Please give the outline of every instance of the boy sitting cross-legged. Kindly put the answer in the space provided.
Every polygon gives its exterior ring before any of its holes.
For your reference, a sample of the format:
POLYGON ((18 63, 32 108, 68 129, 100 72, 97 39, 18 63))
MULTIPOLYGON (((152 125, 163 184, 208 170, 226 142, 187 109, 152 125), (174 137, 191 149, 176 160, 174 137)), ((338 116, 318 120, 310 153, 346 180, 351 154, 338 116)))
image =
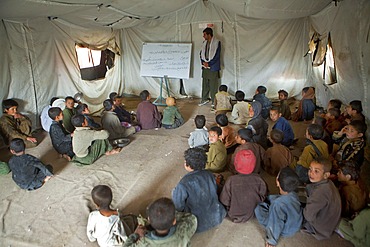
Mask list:
POLYGON ((261 85, 257 87, 255 95, 253 96, 253 100, 256 101, 260 102, 262 107, 261 110, 261 114, 264 119, 267 119, 269 115, 269 112, 272 106, 272 103, 270 99, 268 99, 265 95, 267 90, 268 89, 264 86, 261 85))
POLYGON ((313 87, 304 87, 302 90, 302 98, 299 103, 299 105, 297 111, 293 113, 291 117, 293 121, 311 121, 314 117, 314 112, 316 108, 315 101, 315 88, 313 87))
POLYGON ((224 169, 226 165, 227 161, 227 151, 225 146, 222 142, 220 138, 222 134, 222 130, 219 126, 214 126, 210 128, 209 133, 209 144, 210 142, 209 150, 207 153, 207 162, 205 168, 210 171, 213 172, 222 172, 224 169))
POLYGON ((52 107, 48 110, 48 114, 51 119, 52 119, 52 123, 50 127, 49 132, 52 144, 55 150, 64 158, 70 161, 74 156, 72 145, 72 139, 73 133, 68 133, 64 127, 62 123, 63 119, 63 114, 62 110, 58 107, 52 107))
POLYGON ((236 170, 235 169, 235 158, 237 153, 243 150, 251 150, 255 156, 256 158, 256 162, 255 167, 253 171, 253 173, 260 173, 263 162, 265 155, 265 151, 262 146, 257 143, 254 142, 252 130, 243 128, 245 129, 239 129, 237 136, 235 138, 237 143, 240 144, 235 150, 233 155, 232 156, 231 161, 229 165, 229 169, 233 174, 237 174, 236 170))
POLYGON ((111 92, 109 96, 110 100, 113 102, 114 106, 114 111, 117 115, 121 123, 125 123, 132 124, 133 122, 133 117, 125 108, 123 102, 122 104, 123 96, 116 93, 117 92, 111 92))
POLYGON ((341 196, 342 202, 342 217, 349 219, 353 219, 360 211, 366 207, 367 203, 368 196, 368 192, 365 183, 361 180, 360 175, 360 170, 356 166, 357 164, 353 161, 344 161, 340 163, 340 168, 337 174, 338 176, 338 181, 341 183, 339 187, 339 192, 341 196))
POLYGON ((270 137, 269 138, 273 145, 273 146, 267 149, 265 153, 264 162, 264 170, 269 174, 273 176, 277 176, 277 175, 282 168, 289 166, 292 162, 294 158, 290 150, 285 146, 281 144, 284 135, 283 132, 277 129, 273 129, 270 133, 270 137))
POLYGON ((276 183, 280 191, 280 195, 269 195, 267 201, 259 204, 255 209, 255 213, 257 220, 266 228, 266 247, 276 246, 280 236, 291 236, 300 230, 303 218, 301 206, 296 191, 299 185, 299 179, 296 173, 290 167, 286 167, 281 169, 276 179, 276 183))
POLYGON ((237 101, 237 103, 233 106, 231 114, 229 113, 227 113, 228 118, 229 122, 236 124, 246 124, 249 119, 249 103, 244 101, 245 94, 243 91, 239 90, 235 92, 235 97, 237 101))
POLYGON ((128 127, 122 126, 120 121, 116 113, 114 112, 115 106, 111 100, 109 99, 108 99, 103 102, 104 109, 105 111, 103 112, 101 120, 103 128, 109 132, 109 140, 113 140, 119 138, 124 138, 134 134, 136 131, 134 127, 128 127))
POLYGON ((226 113, 231 111, 232 109, 231 101, 231 97, 227 91, 228 91, 228 89, 227 85, 220 85, 218 91, 215 96, 214 107, 216 111, 216 115, 221 114, 226 114, 226 113))
POLYGON ((339 223, 341 215, 341 199, 338 190, 334 185, 332 181, 327 178, 329 178, 332 165, 330 160, 323 158, 318 158, 311 162, 308 173, 311 184, 308 184, 306 188, 308 196, 306 206, 303 211, 304 219, 303 228, 303 232, 311 234, 318 240, 327 239, 330 237, 339 223))
POLYGON ((287 102, 288 96, 288 92, 284 90, 279 90, 278 92, 279 102, 280 100, 279 110, 282 115, 285 119, 290 120, 291 118, 291 113, 290 108, 287 102))
POLYGON ((295 169, 302 183, 309 183, 308 173, 310 164, 315 158, 320 157, 329 158, 328 145, 322 140, 321 140, 324 134, 324 129, 320 125, 316 124, 310 124, 306 130, 306 142, 307 144, 299 158, 295 169))
POLYGON ((340 142, 338 150, 332 154, 335 160, 334 162, 335 168, 337 167, 336 163, 341 161, 348 160, 355 161, 358 169, 361 167, 364 161, 364 149, 366 144, 365 137, 366 132, 367 128, 366 124, 362 121, 358 120, 354 120, 340 131, 335 131, 333 134, 333 139, 340 142))
POLYGON ((361 121, 365 123, 365 118, 363 114, 362 113, 363 109, 362 106, 362 102, 359 100, 354 100, 349 103, 350 104, 346 107, 346 111, 349 117, 349 118, 345 120, 347 123, 348 124, 353 121, 356 120, 357 120, 361 121))
POLYGON ((45 166, 40 160, 33 156, 25 153, 25 144, 23 140, 19 138, 14 138, 10 143, 9 149, 13 155, 9 161, 9 167, 12 172, 12 177, 14 181, 20 188, 25 189, 30 191, 35 190, 39 188, 53 176, 52 171, 53 169, 51 165, 45 166))
POLYGON ((0 118, 0 137, 2 137, 7 146, 11 140, 15 138, 20 138, 24 141, 27 148, 29 148, 37 146, 37 139, 32 136, 32 123, 30 119, 26 116, 18 112, 18 104, 15 100, 11 99, 2 100, 3 114, 0 118))
POLYGON ((74 132, 74 137, 72 141, 73 150, 75 154, 74 158, 72 160, 78 165, 89 165, 96 161, 100 157, 105 154, 108 155, 119 153, 120 149, 113 149, 108 140, 109 135, 108 131, 104 130, 97 131, 89 128, 86 118, 82 115, 78 114, 73 116, 71 120, 76 129, 74 132))
POLYGON ((162 126, 167 129, 173 129, 177 128, 183 124, 184 123, 184 119, 181 114, 177 106, 176 105, 176 101, 174 97, 168 97, 167 99, 166 97, 166 102, 167 106, 163 111, 162 126))
POLYGON ((267 188, 266 184, 259 174, 252 173, 255 167, 256 158, 251 150, 242 150, 236 154, 235 163, 235 167, 238 174, 229 177, 224 186, 220 195, 220 201, 226 208, 228 212, 228 215, 234 223, 247 222, 254 214, 254 210, 257 204, 265 199, 267 192, 267 188))
POLYGON ((326 123, 324 127, 325 131, 329 134, 328 135, 332 136, 334 131, 339 131, 342 129, 343 125, 341 121, 339 120, 340 114, 340 109, 335 108, 331 108, 329 109, 328 109, 326 114, 325 115, 326 123))
POLYGON ((267 149, 267 140, 268 124, 266 120, 262 117, 261 113, 262 107, 261 103, 257 101, 253 101, 252 103, 251 101, 251 106, 249 108, 249 115, 251 118, 248 122, 246 128, 252 130, 253 136, 254 141, 259 144, 265 149, 267 149))
POLYGON ((82 114, 87 120, 89 128, 90 127, 94 129, 101 129, 101 125, 100 124, 95 122, 95 121, 90 115, 90 111, 88 105, 84 103, 80 104, 76 107, 76 114, 82 114))
POLYGON ((156 129, 161 127, 161 119, 162 117, 156 106, 150 101, 151 97, 150 93, 146 90, 144 90, 140 93, 140 97, 142 101, 142 102, 139 103, 137 107, 137 120, 139 124, 143 130, 152 129, 156 129))
POLYGON ((182 212, 175 212, 175 206, 171 199, 167 198, 160 198, 153 202, 147 209, 148 220, 152 229, 153 230, 147 230, 144 234, 145 228, 141 226, 138 227, 134 234, 131 234, 123 246, 171 246, 186 247, 190 245, 190 240, 197 228, 197 218, 190 213, 182 212))
POLYGON ((224 144, 227 150, 227 154, 232 153, 234 152, 236 147, 237 147, 235 137, 236 133, 234 129, 234 128, 229 125, 228 119, 226 115, 222 113, 223 114, 218 114, 215 119, 218 126, 221 128, 222 132, 221 136, 220 137, 221 140, 224 144))
POLYGON ((188 172, 180 181, 172 192, 172 197, 176 210, 182 212, 189 212, 193 214, 197 217, 198 226, 197 227, 197 232, 203 232, 221 223, 226 214, 226 211, 222 204, 219 202, 217 194, 217 187, 214 175, 209 171, 205 170, 205 166, 207 161, 207 157, 203 149, 199 148, 191 148, 185 151, 184 156, 185 160, 184 167, 188 172))
POLYGON ((63 111, 63 113, 64 119, 63 124, 65 128, 69 133, 73 133, 74 129, 75 131, 75 125, 74 127, 71 121, 71 118, 76 114, 76 110, 74 106, 76 102, 75 103, 75 99, 71 96, 67 96, 65 99, 65 107, 63 111))
POLYGON ((293 144, 294 138, 294 133, 292 128, 289 122, 284 118, 280 112, 280 109, 276 107, 277 108, 272 108, 270 111, 270 119, 275 123, 272 128, 272 129, 276 129, 282 131, 283 133, 283 139, 281 143, 282 144, 287 147, 289 147, 293 144))
POLYGON ((124 227, 119 215, 118 210, 111 209, 111 204, 113 196, 112 191, 110 187, 106 185, 96 185, 91 192, 92 199, 94 203, 98 209, 93 211, 89 214, 87 226, 87 236, 90 241, 93 242, 97 241, 100 247, 112 247, 122 245, 123 242, 126 241, 127 237, 124 227))
POLYGON ((188 139, 188 143, 190 148, 198 147, 202 147, 207 146, 207 150, 208 148, 209 140, 207 128, 205 126, 206 120, 204 115, 196 115, 195 119, 194 120, 196 127, 196 129, 194 131, 190 133, 190 137, 188 139))

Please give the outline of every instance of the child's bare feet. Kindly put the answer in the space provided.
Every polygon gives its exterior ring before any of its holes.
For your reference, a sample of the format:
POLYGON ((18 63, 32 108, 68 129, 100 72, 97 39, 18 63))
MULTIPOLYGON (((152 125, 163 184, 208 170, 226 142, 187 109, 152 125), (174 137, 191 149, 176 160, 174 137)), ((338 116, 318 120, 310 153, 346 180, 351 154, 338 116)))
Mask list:
POLYGON ((111 150, 106 152, 105 154, 107 155, 111 155, 119 153, 121 150, 121 148, 116 148, 111 150))
POLYGON ((42 185, 43 185, 53 177, 51 176, 46 176, 42 183, 42 185))
POLYGON ((62 157, 69 161, 71 161, 71 159, 67 154, 63 154, 62 157))

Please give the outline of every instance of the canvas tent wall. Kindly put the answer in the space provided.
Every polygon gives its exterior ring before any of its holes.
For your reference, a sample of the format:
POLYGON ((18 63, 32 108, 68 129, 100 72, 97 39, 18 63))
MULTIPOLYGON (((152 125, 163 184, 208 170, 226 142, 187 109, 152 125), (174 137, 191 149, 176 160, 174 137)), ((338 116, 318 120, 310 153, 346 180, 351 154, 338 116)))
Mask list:
MULTIPOLYGON (((98 5, 89 1, 66 1, 62 2, 35 0, 5 0, 0 3, 0 15, 2 22, 0 29, 0 52, 2 59, 0 69, 2 90, 0 94, 1 99, 15 98, 20 101, 22 110, 32 116, 32 121, 38 126, 38 115, 51 97, 72 95, 78 91, 84 92, 84 100, 94 111, 100 109, 102 101, 113 91, 137 94, 144 89, 148 89, 154 97, 158 96, 160 79, 140 76, 140 61, 143 42, 191 42, 193 46, 191 79, 185 81, 185 87, 188 94, 200 97, 201 86, 199 52, 202 40, 202 30, 206 24, 214 24, 215 35, 222 41, 222 73, 221 82, 228 85, 231 92, 241 89, 245 91, 247 97, 251 97, 259 84, 267 85, 268 91, 267 96, 276 98, 278 89, 285 89, 293 96, 298 96, 303 86, 316 86, 319 103, 324 106, 330 98, 340 98, 346 103, 353 99, 363 100, 366 117, 370 116, 368 105, 369 94, 368 89, 370 75, 369 50, 370 2, 363 0, 345 0, 337 3, 329 0, 306 1, 302 0, 274 1, 269 0, 231 1, 210 0, 206 1, 166 1, 162 0, 144 1, 102 1, 98 5), (75 43, 81 43, 114 49, 121 54, 116 56, 114 69, 109 70, 105 79, 92 81, 85 81, 80 78, 75 49, 75 43), (331 33, 335 52, 338 77, 338 84, 326 86, 319 69, 312 69, 310 56, 303 57, 307 50, 310 33, 313 29, 322 35, 331 33)), ((170 84, 171 94, 178 95, 179 85, 178 80, 172 80, 170 84)))

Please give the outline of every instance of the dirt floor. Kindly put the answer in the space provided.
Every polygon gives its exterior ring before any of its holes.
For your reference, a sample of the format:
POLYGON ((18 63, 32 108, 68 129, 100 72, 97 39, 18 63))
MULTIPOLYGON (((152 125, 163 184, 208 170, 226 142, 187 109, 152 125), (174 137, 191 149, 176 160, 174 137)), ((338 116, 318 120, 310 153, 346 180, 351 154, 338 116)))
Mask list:
MULTIPOLYGON (((1 218, 0 231, 0 246, 69 246, 73 247, 82 246, 98 246, 96 242, 91 244, 86 237, 86 225, 89 212, 95 208, 91 201, 90 192, 95 185, 102 184, 108 185, 112 188, 114 197, 112 206, 119 209, 123 214, 133 213, 145 215, 145 209, 149 203, 160 197, 171 197, 171 192, 178 182, 186 173, 183 167, 183 152, 188 148, 187 139, 191 131, 195 128, 194 117, 198 114, 206 115, 207 127, 215 125, 214 114, 210 110, 210 105, 198 107, 199 99, 178 99, 178 106, 186 121, 184 125, 175 130, 162 129, 141 131, 133 136, 129 145, 124 148, 118 155, 104 156, 90 166, 80 167, 68 162, 59 156, 52 147, 48 134, 40 130, 37 134, 41 143, 35 148, 26 151, 39 158, 46 164, 51 164, 54 168, 55 176, 40 189, 30 192, 22 190, 12 181, 11 174, 0 176, 0 214, 1 218)), ((194 235, 191 246, 264 246, 264 231, 255 218, 246 223, 236 224, 226 218, 220 225, 206 232, 194 235)), ((300 247, 309 246, 331 246, 342 247, 353 245, 335 234, 329 240, 319 241, 308 235, 298 233, 292 237, 280 239, 278 246, 300 247)), ((304 133, 308 123, 292 123, 296 136, 299 140, 293 153, 298 156, 304 146, 304 133)), ((275 178, 263 173, 262 176, 268 184, 270 193, 274 194, 278 193, 275 183, 275 178)), ((136 98, 124 98, 128 110, 135 110, 140 99, 136 98)), ((3 148, 0 152, 1 160, 7 160, 9 156, 7 149, 3 148)), ((241 128, 235 125, 235 129, 241 128)))

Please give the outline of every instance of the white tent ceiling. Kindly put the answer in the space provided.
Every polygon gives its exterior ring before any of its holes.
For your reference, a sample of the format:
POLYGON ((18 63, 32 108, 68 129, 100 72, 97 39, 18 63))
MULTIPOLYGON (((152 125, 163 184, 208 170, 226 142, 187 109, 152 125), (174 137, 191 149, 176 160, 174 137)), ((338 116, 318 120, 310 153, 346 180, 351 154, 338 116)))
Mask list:
MULTIPOLYGON (((71 95, 80 90, 85 93, 84 101, 94 110, 100 109, 102 102, 111 91, 117 91, 137 94, 144 89, 148 89, 153 96, 158 96, 160 79, 139 77, 142 43, 147 42, 191 42, 193 46, 191 79, 184 81, 187 93, 196 96, 200 96, 200 67, 198 56, 202 38, 201 32, 204 25, 213 24, 216 36, 222 41, 222 74, 221 83, 228 84, 231 92, 240 89, 245 90, 247 97, 251 97, 257 86, 263 84, 268 87, 268 97, 276 97, 279 89, 286 89, 292 96, 298 95, 303 86, 316 85, 319 103, 325 106, 330 98, 340 98, 346 103, 354 99, 363 100, 366 116, 370 116, 368 106, 369 93, 368 89, 370 74, 369 47, 370 1, 362 0, 344 0, 337 3, 330 0, 286 0, 282 1, 270 0, 178 0, 174 1, 164 0, 63 0, 59 1, 39 0, 0 0, 0 16, 2 20, 0 27, 0 82, 3 89, 0 93, 1 98, 15 98, 20 101, 22 110, 33 115, 33 121, 37 123, 38 115, 51 97, 71 95), (85 81, 80 78, 74 46, 77 42, 100 47, 117 47, 121 52, 121 56, 116 56, 116 64, 104 80, 85 81), (308 48, 307 44, 311 36, 312 27, 325 38, 330 31, 336 56, 336 64, 338 75, 338 84, 326 86, 320 69, 312 68, 310 56, 303 57, 308 48)), ((170 82, 171 94, 177 95, 179 87, 177 80, 170 82)))
MULTIPOLYGON (((174 1, 166 0, 104 0, 97 1, 83 0, 65 0, 61 1, 47 0, 1 0, 0 18, 15 21, 25 21, 40 18, 56 17, 62 20, 78 26, 82 26, 87 28, 110 27, 117 29, 125 28, 149 19, 161 18, 174 12, 181 10, 199 2, 199 0, 178 0, 174 1)), ((305 17, 318 13, 327 6, 333 0, 286 0, 282 1, 270 0, 209 0, 203 2, 209 2, 216 5, 221 8, 242 16, 246 17, 262 19, 291 19, 305 17)))

